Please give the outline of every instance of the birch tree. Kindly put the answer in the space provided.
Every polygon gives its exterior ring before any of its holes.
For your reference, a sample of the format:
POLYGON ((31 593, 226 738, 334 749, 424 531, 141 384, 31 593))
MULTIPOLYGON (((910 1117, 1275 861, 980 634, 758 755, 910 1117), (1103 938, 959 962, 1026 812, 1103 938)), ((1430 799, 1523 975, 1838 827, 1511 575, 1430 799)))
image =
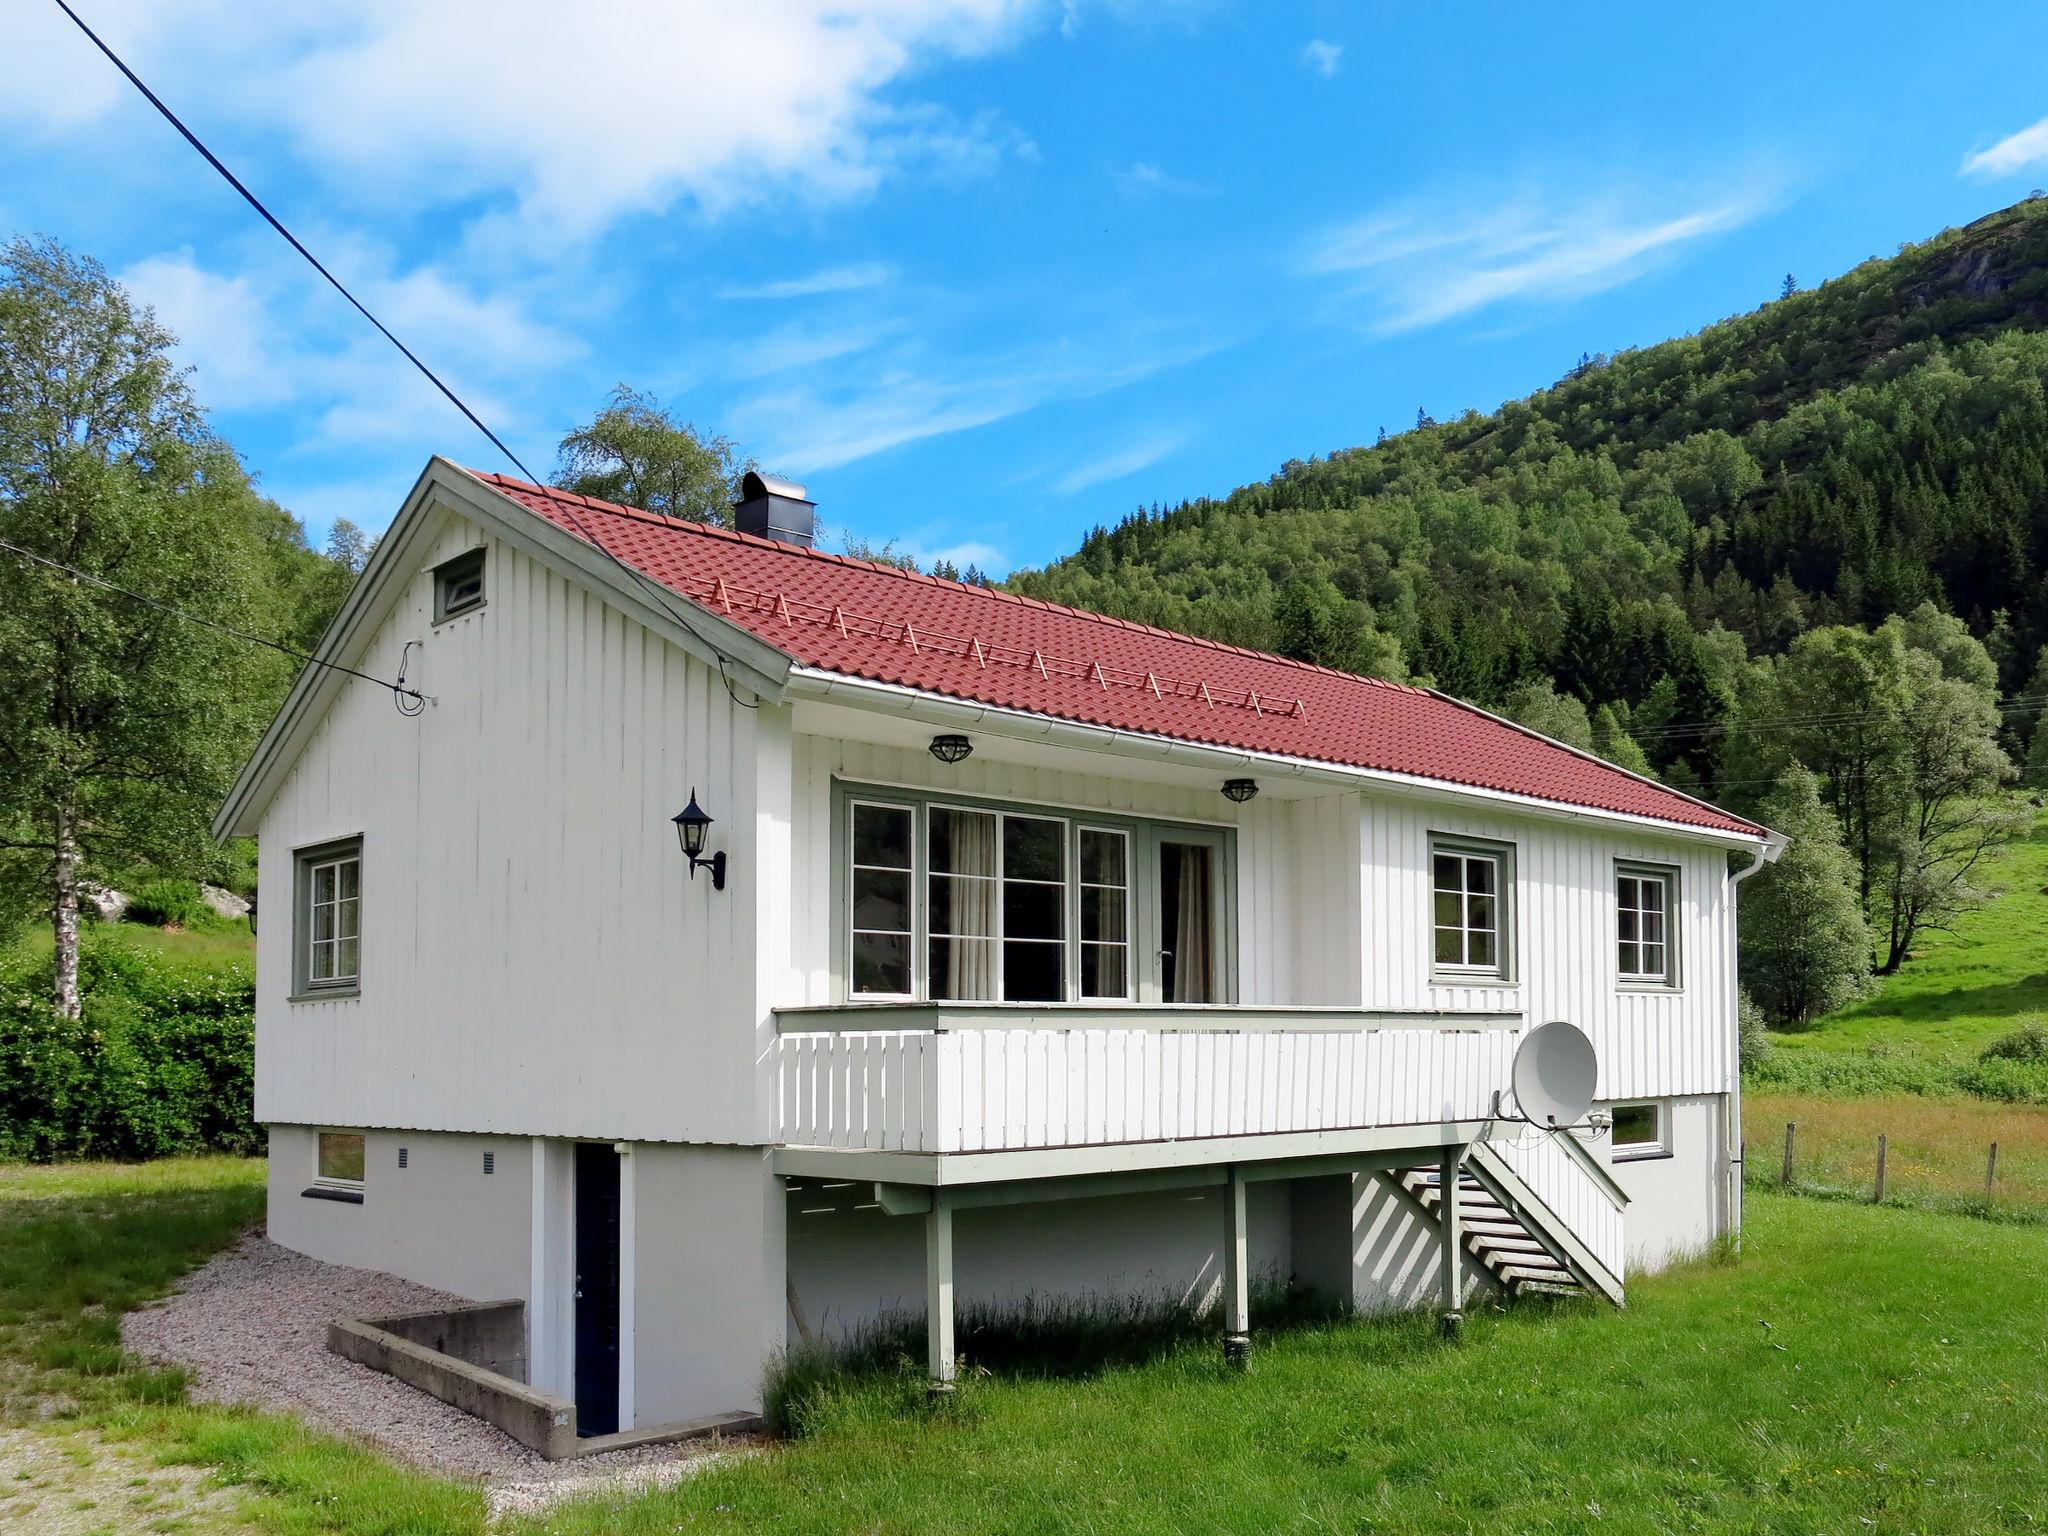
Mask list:
POLYGON ((174 338, 96 264, 49 241, 18 239, 0 247, 0 540, 17 548, 0 551, 0 891, 16 920, 30 910, 46 912, 54 940, 53 1006, 78 1018, 80 889, 91 876, 141 863, 196 872, 213 854, 207 822, 290 664, 281 658, 105 589, 110 582, 206 619, 248 627, 276 619, 261 528, 281 515, 255 496, 237 459, 214 437, 169 351, 174 338))

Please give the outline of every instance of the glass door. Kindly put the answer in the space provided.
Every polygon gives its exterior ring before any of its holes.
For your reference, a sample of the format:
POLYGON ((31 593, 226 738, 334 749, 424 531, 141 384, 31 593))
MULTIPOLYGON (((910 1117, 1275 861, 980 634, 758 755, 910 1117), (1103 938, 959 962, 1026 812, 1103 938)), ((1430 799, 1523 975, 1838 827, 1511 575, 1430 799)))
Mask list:
POLYGON ((1151 886, 1148 983, 1144 1000, 1166 1003, 1209 1003, 1229 1001, 1232 973, 1228 945, 1232 928, 1225 857, 1227 837, 1220 831, 1159 829, 1150 837, 1151 886))

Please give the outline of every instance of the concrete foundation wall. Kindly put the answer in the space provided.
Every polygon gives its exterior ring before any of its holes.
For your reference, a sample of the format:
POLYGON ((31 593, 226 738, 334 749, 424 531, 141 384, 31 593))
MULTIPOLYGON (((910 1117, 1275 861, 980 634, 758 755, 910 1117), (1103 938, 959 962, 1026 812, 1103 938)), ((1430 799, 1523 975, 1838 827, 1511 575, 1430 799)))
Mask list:
POLYGON ((323 1261, 382 1271, 470 1299, 527 1298, 530 1284, 531 1190, 529 1138, 367 1130, 363 1198, 360 1204, 303 1195, 313 1185, 317 1130, 311 1126, 270 1126, 268 1169, 268 1234, 272 1241, 323 1261), (483 1173, 483 1154, 494 1154, 494 1172, 483 1173), (399 1148, 407 1149, 407 1167, 398 1167, 399 1148))
POLYGON ((1625 1214, 1628 1273, 1632 1275, 1650 1272, 1707 1247, 1720 1232, 1722 1192, 1726 1175, 1722 1095, 1678 1097, 1664 1102, 1667 1152, 1650 1158, 1619 1155, 1603 1141, 1595 1145, 1614 1178, 1632 1198, 1625 1214))
MULTIPOLYGON (((1220 1295, 1224 1215, 1220 1190, 1188 1190, 959 1210, 955 1217, 956 1306, 1014 1305, 1033 1300, 1139 1296, 1205 1306, 1220 1295)), ((787 1195, 789 1279, 793 1310, 816 1337, 839 1337, 888 1315, 924 1312, 924 1220, 917 1216, 890 1216, 874 1205, 871 1185, 805 1186, 787 1195)), ((1290 1274, 1290 1214, 1286 1184, 1253 1184, 1248 1193, 1252 1274, 1261 1280, 1290 1274)), ((800 1334, 793 1314, 786 1333, 793 1343, 800 1334)))
MULTIPOLYGON (((1192 1189, 960 1210, 954 1219, 957 1305, 1138 1296, 1209 1306, 1220 1296, 1224 1216, 1219 1189, 1192 1189)), ((1288 1280, 1371 1311, 1439 1305, 1437 1230, 1377 1177, 1338 1177, 1252 1183, 1247 1200, 1254 1282, 1288 1280)), ((920 1217, 884 1214, 864 1184, 833 1187, 802 1186, 789 1194, 789 1275, 793 1307, 813 1336, 839 1337, 891 1314, 917 1314, 924 1309, 924 1226, 920 1217)), ((1478 1265, 1467 1262, 1468 1289, 1488 1284, 1478 1265)), ((793 1313, 786 1334, 793 1343, 801 1334, 793 1313)))
POLYGON ((639 1426, 759 1409, 763 1367, 782 1345, 785 1298, 783 1189, 763 1150, 638 1144, 631 1154, 634 1207, 632 1424, 639 1426))

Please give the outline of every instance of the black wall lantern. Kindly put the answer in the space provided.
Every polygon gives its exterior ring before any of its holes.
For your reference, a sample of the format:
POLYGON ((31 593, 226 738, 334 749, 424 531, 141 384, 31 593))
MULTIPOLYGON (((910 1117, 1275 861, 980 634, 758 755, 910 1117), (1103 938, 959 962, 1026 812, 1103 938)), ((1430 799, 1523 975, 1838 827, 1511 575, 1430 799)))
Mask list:
POLYGON ((1250 801, 1260 792, 1256 780, 1249 778, 1237 778, 1226 781, 1222 787, 1222 793, 1233 803, 1242 804, 1250 801))
POLYGON ((929 745, 929 751, 937 760, 950 765, 957 764, 972 755, 973 745, 968 736, 957 734, 941 734, 933 737, 929 745))
POLYGON ((688 858, 691 878, 700 866, 710 867, 714 890, 723 890, 725 883, 727 856, 722 850, 705 858, 704 853, 708 832, 714 820, 699 806, 693 787, 687 807, 673 818, 682 850, 688 858))

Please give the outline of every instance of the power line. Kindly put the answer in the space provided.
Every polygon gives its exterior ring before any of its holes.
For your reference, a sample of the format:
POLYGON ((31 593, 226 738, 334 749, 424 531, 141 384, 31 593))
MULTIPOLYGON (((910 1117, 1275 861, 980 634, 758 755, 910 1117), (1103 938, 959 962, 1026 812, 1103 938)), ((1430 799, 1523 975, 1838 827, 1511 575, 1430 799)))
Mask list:
POLYGON ((191 624, 271 649, 294 659, 372 683, 391 692, 402 713, 413 713, 434 699, 405 685, 403 661, 396 681, 388 681, 352 668, 326 661, 271 638, 246 631, 183 610, 161 600, 118 585, 103 578, 52 559, 5 540, 0 540, 0 551, 4 551, 191 624))
POLYGON ((299 254, 520 472, 521 476, 567 516, 584 538, 647 590, 656 605, 685 631, 713 652, 727 692, 734 702, 750 709, 760 706, 740 698, 728 674, 726 654, 668 601, 669 591, 610 550, 583 521, 574 508, 528 468, 521 459, 487 423, 342 283, 77 13, 66 0, 55 0, 57 6, 207 163, 299 254))

